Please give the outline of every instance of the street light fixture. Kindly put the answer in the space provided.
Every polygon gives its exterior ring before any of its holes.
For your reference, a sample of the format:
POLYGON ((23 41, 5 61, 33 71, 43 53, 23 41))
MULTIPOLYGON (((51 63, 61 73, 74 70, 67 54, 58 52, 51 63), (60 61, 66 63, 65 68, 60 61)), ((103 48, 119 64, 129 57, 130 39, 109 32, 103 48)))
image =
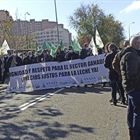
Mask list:
POLYGON ((26 15, 31 15, 27 12, 23 15, 25 15, 25 21, 26 19, 26 15))
POLYGON ((129 25, 129 41, 130 39, 130 25, 135 23, 136 22, 131 22, 129 25))
POLYGON ((56 0, 54 0, 55 8, 55 13, 57 26, 57 31, 58 43, 59 45, 59 35, 58 22, 57 13, 56 0))

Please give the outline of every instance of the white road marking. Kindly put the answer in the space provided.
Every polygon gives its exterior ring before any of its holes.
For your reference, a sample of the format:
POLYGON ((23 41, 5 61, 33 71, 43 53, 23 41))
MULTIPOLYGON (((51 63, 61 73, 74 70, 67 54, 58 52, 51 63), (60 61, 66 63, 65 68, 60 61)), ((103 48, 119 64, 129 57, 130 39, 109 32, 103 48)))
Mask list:
POLYGON ((31 101, 20 106, 18 107, 21 108, 30 104, 33 102, 34 102, 44 97, 47 97, 49 94, 48 93, 46 94, 34 99, 35 100, 31 100, 31 101))
POLYGON ((35 100, 31 100, 31 101, 24 104, 20 106, 19 107, 19 111, 17 112, 20 112, 36 104, 41 101, 54 95, 55 94, 56 94, 61 91, 65 89, 63 88, 60 89, 52 93, 46 93, 46 94, 34 99, 35 100))

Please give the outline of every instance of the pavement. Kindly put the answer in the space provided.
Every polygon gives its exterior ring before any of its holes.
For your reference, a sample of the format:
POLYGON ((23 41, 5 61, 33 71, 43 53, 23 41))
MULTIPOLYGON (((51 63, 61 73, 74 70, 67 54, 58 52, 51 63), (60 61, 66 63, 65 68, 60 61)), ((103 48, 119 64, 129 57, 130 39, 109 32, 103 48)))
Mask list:
POLYGON ((8 86, 8 84, 0 84, 0 90, 6 89, 8 86))
POLYGON ((28 93, 19 93, 21 94, 13 93, 6 93, 1 91, 0 96, 0 125, 1 123, 0 132, 0 139, 3 140, 128 140, 128 130, 126 121, 127 107, 119 103, 118 102, 117 106, 110 105, 109 101, 111 97, 110 92, 110 87, 100 88, 100 85, 95 85, 95 87, 79 87, 56 89, 36 91, 28 93))

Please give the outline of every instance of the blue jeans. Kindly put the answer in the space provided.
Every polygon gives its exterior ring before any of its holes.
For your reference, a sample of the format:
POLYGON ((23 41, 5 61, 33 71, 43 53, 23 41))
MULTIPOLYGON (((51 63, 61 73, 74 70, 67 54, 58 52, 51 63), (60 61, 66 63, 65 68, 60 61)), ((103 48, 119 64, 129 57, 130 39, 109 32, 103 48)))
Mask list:
POLYGON ((139 91, 135 89, 129 92, 128 93, 128 105, 127 120, 129 130, 130 138, 133 140, 140 140, 140 91, 139 91))
POLYGON ((121 100, 124 104, 125 102, 124 89, 122 85, 122 81, 120 80, 117 81, 118 91, 120 95, 121 99, 121 100))
POLYGON ((117 91, 118 91, 121 98, 121 101, 124 102, 125 102, 124 91, 123 87, 122 86, 121 81, 115 80, 110 80, 111 91, 112 97, 112 101, 113 103, 117 103, 116 96, 117 91))

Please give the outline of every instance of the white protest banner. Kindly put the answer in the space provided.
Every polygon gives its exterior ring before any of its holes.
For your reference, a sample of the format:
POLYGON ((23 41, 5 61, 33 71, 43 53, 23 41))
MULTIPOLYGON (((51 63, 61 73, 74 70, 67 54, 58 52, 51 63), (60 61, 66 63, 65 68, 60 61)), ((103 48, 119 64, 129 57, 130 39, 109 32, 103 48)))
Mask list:
POLYGON ((67 61, 59 63, 55 62, 39 63, 35 64, 27 65, 11 68, 10 69, 10 81, 8 89, 7 87, 7 92, 12 92, 21 91, 19 92, 28 91, 39 90, 43 89, 56 88, 60 88, 68 86, 73 86, 77 85, 90 84, 101 82, 105 82, 108 81, 108 71, 104 66, 104 55, 99 55, 95 56, 91 56, 84 59, 83 60, 79 59, 71 61, 67 61))

